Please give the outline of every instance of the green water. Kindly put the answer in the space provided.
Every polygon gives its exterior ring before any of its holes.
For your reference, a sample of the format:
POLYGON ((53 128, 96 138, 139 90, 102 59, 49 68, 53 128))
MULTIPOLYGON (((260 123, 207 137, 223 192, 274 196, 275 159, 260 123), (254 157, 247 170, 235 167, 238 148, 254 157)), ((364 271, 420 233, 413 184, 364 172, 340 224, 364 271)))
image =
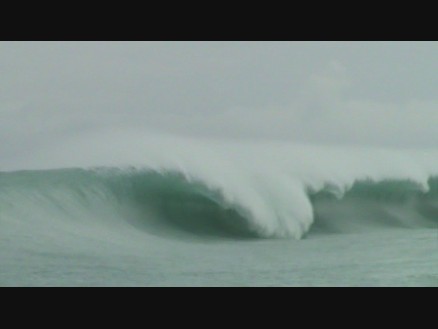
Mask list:
POLYGON ((239 209, 228 206, 212 191, 208 192, 196 183, 188 184, 179 178, 144 174, 127 175, 100 174, 74 170, 24 173, 0 174, 0 286, 438 286, 438 210, 435 196, 436 182, 431 180, 432 189, 426 194, 419 192, 414 185, 406 182, 381 184, 361 183, 339 200, 329 195, 318 193, 311 197, 315 214, 315 221, 308 232, 300 239, 259 236, 239 209))
POLYGON ((307 239, 300 241, 288 240, 223 241, 211 243, 178 241, 132 234, 123 241, 118 240, 108 232, 97 238, 82 238, 72 235, 62 241, 55 239, 41 243, 36 236, 25 236, 22 232, 10 237, 15 242, 2 238, 0 244, 0 285, 7 286, 289 286, 438 286, 438 231, 422 229, 367 234, 335 235, 307 239))

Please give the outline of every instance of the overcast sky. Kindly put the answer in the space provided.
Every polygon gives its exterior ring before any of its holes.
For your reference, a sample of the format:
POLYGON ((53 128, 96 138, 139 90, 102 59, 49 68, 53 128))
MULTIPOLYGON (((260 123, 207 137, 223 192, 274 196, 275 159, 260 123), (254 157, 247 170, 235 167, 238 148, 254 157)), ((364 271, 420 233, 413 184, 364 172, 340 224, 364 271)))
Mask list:
POLYGON ((200 138, 211 137, 252 140, 268 139, 315 143, 382 145, 402 147, 436 147, 438 139, 438 43, 433 42, 168 42, 0 42, 0 156, 22 152, 36 144, 46 144, 63 138, 101 129, 128 128, 161 131, 200 138))

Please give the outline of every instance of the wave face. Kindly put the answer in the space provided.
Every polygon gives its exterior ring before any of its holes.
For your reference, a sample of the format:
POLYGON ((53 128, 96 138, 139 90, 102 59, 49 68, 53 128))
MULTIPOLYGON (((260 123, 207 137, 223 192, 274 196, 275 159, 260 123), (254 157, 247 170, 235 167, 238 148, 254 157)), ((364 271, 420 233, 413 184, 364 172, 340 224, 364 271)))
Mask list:
POLYGON ((433 228, 438 224, 438 178, 429 177, 425 184, 407 179, 357 180, 348 186, 330 183, 308 185, 292 180, 266 181, 266 177, 254 176, 254 180, 246 184, 222 185, 212 179, 207 180, 182 170, 128 169, 101 168, 97 169, 70 169, 0 173, 0 218, 3 222, 9 220, 26 222, 32 220, 34 225, 59 225, 63 222, 82 225, 119 227, 128 225, 155 235, 167 237, 216 238, 241 239, 280 237, 293 237, 298 239, 307 235, 361 232, 380 229, 405 228, 433 228))

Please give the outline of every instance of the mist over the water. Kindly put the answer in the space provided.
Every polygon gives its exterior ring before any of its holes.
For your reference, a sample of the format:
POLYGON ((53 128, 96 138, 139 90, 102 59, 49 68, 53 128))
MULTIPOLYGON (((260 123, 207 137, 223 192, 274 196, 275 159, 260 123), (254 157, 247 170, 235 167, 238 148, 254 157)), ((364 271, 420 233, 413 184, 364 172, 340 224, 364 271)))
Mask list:
POLYGON ((86 132, 93 132, 99 129, 132 128, 192 136, 197 138, 212 137, 240 140, 276 140, 313 143, 436 148, 437 69, 438 44, 431 42, 184 42, 1 42, 0 47, 0 137, 2 141, 1 159, 13 158, 20 162, 20 155, 39 147, 50 147, 53 141, 77 137, 86 132))
POLYGON ((0 42, 0 273, 1 285, 438 285, 436 232, 438 225, 438 63, 438 44, 434 42, 0 42))

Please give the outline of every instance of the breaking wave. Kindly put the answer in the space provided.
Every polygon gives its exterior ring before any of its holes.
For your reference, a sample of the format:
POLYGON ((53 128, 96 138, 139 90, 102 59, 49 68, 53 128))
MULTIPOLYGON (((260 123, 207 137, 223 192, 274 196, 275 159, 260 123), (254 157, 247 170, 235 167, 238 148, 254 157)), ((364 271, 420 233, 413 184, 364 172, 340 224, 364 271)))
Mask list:
POLYGON ((106 134, 84 135, 71 140, 60 140, 58 144, 20 155, 15 162, 1 161, 0 182, 0 223, 7 221, 52 220, 51 224, 58 223, 63 219, 88 225, 127 225, 158 235, 183 235, 214 237, 292 237, 298 239, 311 234, 344 233, 398 227, 431 227, 436 225, 438 217, 438 153, 433 150, 397 150, 307 145, 268 142, 258 143, 203 141, 130 132, 126 135, 112 131, 106 134))
MULTIPOLYGON (((222 186, 181 171, 142 169, 101 169, 70 169, 39 171, 27 171, 0 173, 0 220, 40 221, 44 220, 77 222, 83 225, 128 225, 152 234, 170 237, 183 236, 206 238, 248 238, 289 237, 300 238, 306 235, 357 232, 361 232, 376 229, 434 227, 438 222, 438 178, 429 177, 426 187, 412 180, 358 180, 348 187, 326 183, 318 188, 282 181, 260 186, 262 180, 258 179, 251 185, 234 189, 230 186, 222 186), (273 186, 282 188, 274 191, 273 186)), ((40 225, 51 225, 46 222, 40 225)))

